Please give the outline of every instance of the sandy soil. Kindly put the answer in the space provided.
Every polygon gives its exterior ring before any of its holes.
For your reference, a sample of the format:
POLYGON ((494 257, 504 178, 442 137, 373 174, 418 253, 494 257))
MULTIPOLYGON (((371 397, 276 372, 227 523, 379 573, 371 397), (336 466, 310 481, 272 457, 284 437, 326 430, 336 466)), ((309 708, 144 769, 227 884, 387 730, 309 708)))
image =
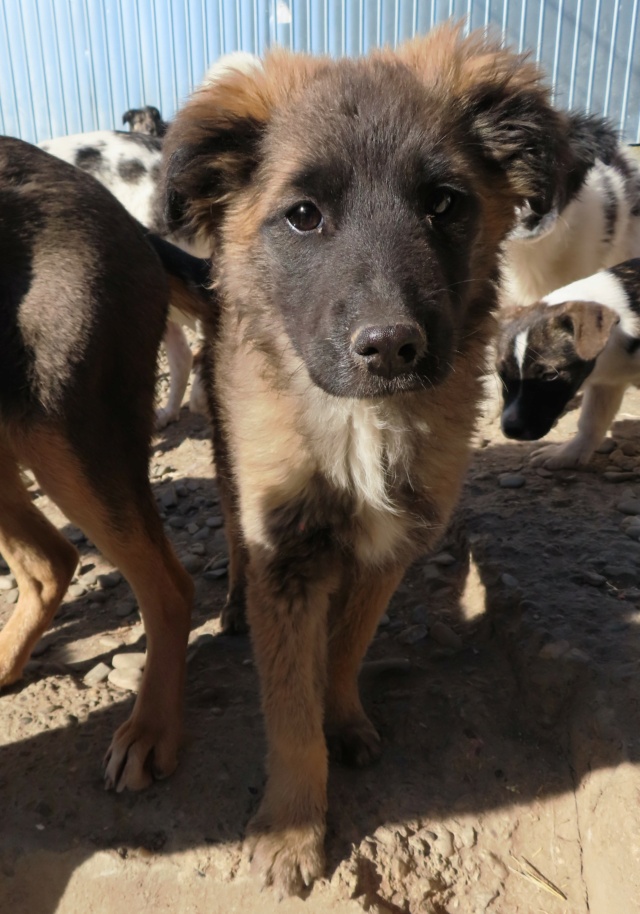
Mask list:
MULTIPOLYGON (((144 634, 129 586, 33 487, 34 500, 77 542, 83 560, 54 626, 38 647, 23 682, 0 696, 0 912, 17 914, 118 914, 125 910, 179 914, 290 914, 358 914, 633 914, 640 911, 640 583, 638 578, 640 509, 640 395, 628 394, 613 432, 616 447, 583 472, 546 472, 527 463, 532 446, 505 443, 494 420, 485 422, 456 523, 437 552, 411 569, 380 626, 363 673, 363 695, 386 744, 382 761, 371 770, 354 772, 337 766, 331 770, 327 873, 306 898, 277 903, 269 894, 256 892, 241 852, 241 836, 262 790, 264 746, 256 678, 248 639, 219 636, 218 616, 225 595, 225 548, 205 420, 188 414, 159 437, 152 462, 153 484, 171 536, 197 582, 187 693, 187 737, 177 774, 143 793, 114 795, 103 790, 100 761, 113 731, 129 712, 134 693, 106 679, 116 655, 144 652, 144 634)), ((16 595, 11 578, 0 565, 0 622, 7 618, 16 595)), ((565 417, 550 438, 563 441, 575 426, 576 411, 565 417)))

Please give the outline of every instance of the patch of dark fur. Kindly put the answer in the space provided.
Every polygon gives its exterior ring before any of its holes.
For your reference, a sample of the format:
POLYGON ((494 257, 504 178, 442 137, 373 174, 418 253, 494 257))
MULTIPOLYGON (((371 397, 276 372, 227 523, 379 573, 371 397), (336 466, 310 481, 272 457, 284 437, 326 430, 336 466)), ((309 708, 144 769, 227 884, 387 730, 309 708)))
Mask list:
POLYGON ((310 583, 321 579, 330 573, 332 564, 340 551, 341 534, 348 534, 351 527, 352 508, 349 497, 333 489, 328 481, 317 474, 307 485, 303 494, 268 512, 265 518, 265 526, 273 549, 265 558, 270 582, 274 593, 285 595, 291 598, 302 596, 310 583))
POLYGON ((604 236, 603 241, 607 243, 611 242, 614 236, 618 218, 618 203, 614 188, 609 173, 604 173, 603 178, 605 199, 603 204, 604 230, 604 236))
POLYGON ((78 149, 75 158, 75 166, 90 173, 94 173, 100 170, 102 166, 103 160, 102 155, 98 148, 86 146, 78 149))
POLYGON ((126 160, 121 160, 118 165, 118 173, 123 180, 128 183, 138 183, 147 172, 145 165, 139 159, 130 159, 126 160))

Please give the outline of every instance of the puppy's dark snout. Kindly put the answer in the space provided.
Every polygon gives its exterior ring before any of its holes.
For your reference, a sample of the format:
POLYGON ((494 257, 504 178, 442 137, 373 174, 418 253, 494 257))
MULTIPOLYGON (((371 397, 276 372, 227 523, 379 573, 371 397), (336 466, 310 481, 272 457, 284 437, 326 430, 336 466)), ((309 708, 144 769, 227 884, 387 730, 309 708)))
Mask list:
POLYGON ((426 350, 426 338, 423 330, 419 325, 411 323, 397 323, 389 326, 369 325, 358 328, 353 335, 351 350, 356 361, 364 364, 371 373, 388 378, 392 378, 412 370, 426 350))

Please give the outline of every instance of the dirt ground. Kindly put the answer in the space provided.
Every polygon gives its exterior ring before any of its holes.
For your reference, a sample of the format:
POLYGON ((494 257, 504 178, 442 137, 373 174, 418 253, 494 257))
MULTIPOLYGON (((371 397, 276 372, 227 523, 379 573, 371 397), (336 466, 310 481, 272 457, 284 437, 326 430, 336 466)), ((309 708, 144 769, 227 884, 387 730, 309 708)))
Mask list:
MULTIPOLYGON (((122 910, 178 914, 335 914, 623 914, 640 913, 640 519, 640 394, 629 392, 613 431, 614 448, 582 472, 547 472, 528 464, 533 445, 506 443, 495 420, 485 422, 456 523, 436 553, 413 566, 381 623, 362 676, 364 700, 385 741, 384 758, 371 770, 353 771, 336 766, 331 770, 327 873, 306 898, 281 902, 256 891, 240 850, 243 830, 262 793, 264 745, 258 691, 248 638, 220 637, 218 617, 226 592, 225 547, 205 419, 188 414, 158 437, 152 464, 153 485, 170 535, 197 582, 186 705, 188 735, 177 774, 141 794, 104 792, 100 763, 113 731, 132 707, 137 671, 112 673, 115 656, 144 652, 144 634, 131 591, 88 542, 33 488, 34 499, 79 546, 82 564, 52 628, 37 648, 23 682, 0 696, 0 913, 7 914, 121 914, 122 910)), ((17 594, 5 567, 0 566, 0 622, 7 618, 17 594)), ((549 438, 563 441, 575 426, 576 410, 565 417, 549 438)))

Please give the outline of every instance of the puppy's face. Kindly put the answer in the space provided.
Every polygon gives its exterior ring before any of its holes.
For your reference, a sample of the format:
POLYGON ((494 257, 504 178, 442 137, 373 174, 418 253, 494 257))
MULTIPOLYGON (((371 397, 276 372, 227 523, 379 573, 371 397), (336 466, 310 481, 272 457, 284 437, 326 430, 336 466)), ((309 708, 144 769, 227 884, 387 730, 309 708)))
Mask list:
POLYGON ((126 112, 123 116, 123 123, 129 123, 131 132, 142 133, 154 136, 163 137, 166 131, 166 125, 163 121, 159 110, 153 106, 146 106, 142 109, 132 109, 126 112))
POLYGON ((249 73, 232 72, 198 93, 177 118, 166 140, 169 225, 206 235, 215 251, 221 294, 275 360, 283 331, 314 383, 333 395, 370 398, 425 388, 441 383, 493 304, 499 244, 512 224, 515 205, 541 190, 550 137, 556 159, 563 159, 562 130, 533 69, 514 56, 447 28, 395 52, 381 52, 365 61, 330 61, 277 53, 249 73))
POLYGON ((548 433, 594 368, 596 358, 605 347, 617 316, 613 311, 593 302, 569 302, 552 306, 541 302, 519 310, 518 314, 502 328, 498 344, 497 370, 502 384, 504 405, 501 420, 502 431, 508 439, 537 440, 548 433))

